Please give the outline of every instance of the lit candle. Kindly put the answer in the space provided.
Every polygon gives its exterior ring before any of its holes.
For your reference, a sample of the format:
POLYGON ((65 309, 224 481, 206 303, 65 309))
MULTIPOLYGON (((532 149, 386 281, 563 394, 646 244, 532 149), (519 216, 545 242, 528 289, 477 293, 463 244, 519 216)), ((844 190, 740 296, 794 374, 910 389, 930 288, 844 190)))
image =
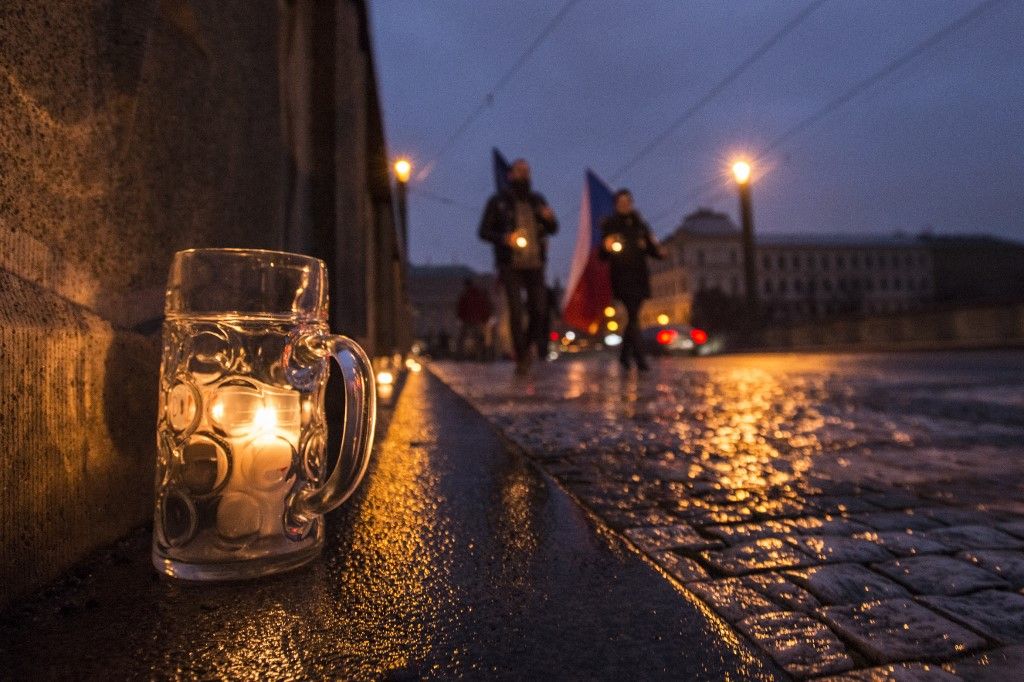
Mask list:
POLYGON ((244 383, 220 385, 210 408, 210 416, 215 426, 224 432, 234 454, 234 466, 217 511, 217 530, 227 540, 243 541, 257 533, 264 536, 277 535, 283 533, 281 513, 300 437, 302 409, 298 392, 248 380, 244 383))
POLYGON ((617 240, 613 240, 611 244, 611 250, 616 253, 621 252, 623 248, 623 243, 617 240))
POLYGON ((520 248, 525 248, 528 244, 528 240, 522 236, 518 236, 515 241, 516 245, 520 248))

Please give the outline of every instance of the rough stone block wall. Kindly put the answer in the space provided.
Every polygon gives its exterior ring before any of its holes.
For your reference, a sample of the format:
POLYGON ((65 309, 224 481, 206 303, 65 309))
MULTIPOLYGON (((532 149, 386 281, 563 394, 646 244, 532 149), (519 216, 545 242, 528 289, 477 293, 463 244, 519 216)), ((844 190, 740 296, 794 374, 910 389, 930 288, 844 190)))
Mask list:
POLYGON ((285 154, 281 144, 277 55, 278 5, 270 0, 8 0, 0 4, 0 454, 0 606, 52 579, 90 549, 111 541, 150 518, 162 290, 172 252, 189 246, 279 246, 285 154))

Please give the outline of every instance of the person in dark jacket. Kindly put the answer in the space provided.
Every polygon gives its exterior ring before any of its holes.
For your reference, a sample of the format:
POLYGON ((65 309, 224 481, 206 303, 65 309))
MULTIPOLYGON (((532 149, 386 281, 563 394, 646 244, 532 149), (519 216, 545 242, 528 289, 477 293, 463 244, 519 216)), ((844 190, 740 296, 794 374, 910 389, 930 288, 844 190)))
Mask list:
POLYGON ((602 241, 600 257, 609 262, 612 293, 625 307, 627 316, 620 353, 620 362, 627 368, 633 359, 640 371, 646 371, 648 367, 645 357, 639 319, 642 302, 651 296, 647 257, 660 259, 664 257, 662 250, 643 218, 634 208, 632 195, 628 189, 620 189, 615 195, 615 212, 601 222, 602 241))
POLYGON ((491 300, 486 291, 475 283, 472 278, 466 277, 464 281, 464 286, 457 303, 457 316, 460 322, 460 331, 456 346, 457 353, 461 357, 471 357, 477 360, 482 360, 485 352, 485 326, 492 314, 491 300), (467 352, 467 343, 472 343, 472 353, 467 352))
POLYGON ((546 318, 547 312, 547 292, 544 279, 547 238, 557 231, 558 224, 553 212, 542 195, 531 190, 530 167, 524 159, 517 159, 509 169, 507 188, 491 197, 486 204, 479 228, 479 237, 493 244, 498 275, 507 295, 511 334, 517 365, 517 373, 523 374, 529 371, 533 346, 541 359, 547 356, 546 318), (529 321, 525 331, 523 323, 523 291, 526 295, 526 311, 529 321))

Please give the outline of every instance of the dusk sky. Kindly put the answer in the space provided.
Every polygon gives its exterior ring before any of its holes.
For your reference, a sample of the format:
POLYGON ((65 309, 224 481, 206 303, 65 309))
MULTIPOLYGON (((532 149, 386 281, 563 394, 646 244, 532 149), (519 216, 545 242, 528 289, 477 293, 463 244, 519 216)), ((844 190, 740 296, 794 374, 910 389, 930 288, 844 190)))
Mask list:
MULTIPOLYGON (((739 155, 754 156, 777 136, 979 4, 979 0, 828 0, 746 71, 618 179, 610 176, 812 1, 579 0, 429 172, 412 180, 410 202, 411 260, 415 263, 465 263, 479 270, 491 269, 491 248, 475 237, 479 214, 493 187, 490 149, 495 145, 510 159, 521 156, 532 162, 535 189, 545 194, 562 224, 551 244, 550 275, 566 280, 574 244, 584 172, 589 167, 615 187, 628 186, 658 235, 668 235, 686 213, 704 205, 736 215, 736 196, 725 173, 729 160, 739 155), (692 192, 717 178, 719 182, 696 198, 692 192)), ((756 230, 777 233, 983 233, 1024 239, 1024 1, 1004 0, 761 159, 753 192, 756 230)), ((411 157, 420 172, 562 7, 563 0, 377 0, 371 3, 377 65, 390 150, 411 157)))

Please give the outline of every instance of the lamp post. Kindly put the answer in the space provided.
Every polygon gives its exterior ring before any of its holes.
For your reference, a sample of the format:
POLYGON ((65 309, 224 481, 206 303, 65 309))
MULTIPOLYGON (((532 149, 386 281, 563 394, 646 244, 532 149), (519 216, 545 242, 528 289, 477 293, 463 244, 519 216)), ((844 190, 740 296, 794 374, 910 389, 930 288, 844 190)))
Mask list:
POLYGON ((733 164, 732 169, 739 191, 742 235, 742 241, 744 272, 744 285, 746 293, 746 301, 752 311, 756 308, 758 300, 754 246, 750 180, 751 176, 751 165, 745 161, 738 161, 733 164))
POLYGON ((412 165, 407 158, 399 158, 393 163, 393 168, 397 182, 397 205, 399 225, 402 241, 402 246, 408 262, 409 254, 408 221, 407 201, 408 183, 411 175, 412 165))

